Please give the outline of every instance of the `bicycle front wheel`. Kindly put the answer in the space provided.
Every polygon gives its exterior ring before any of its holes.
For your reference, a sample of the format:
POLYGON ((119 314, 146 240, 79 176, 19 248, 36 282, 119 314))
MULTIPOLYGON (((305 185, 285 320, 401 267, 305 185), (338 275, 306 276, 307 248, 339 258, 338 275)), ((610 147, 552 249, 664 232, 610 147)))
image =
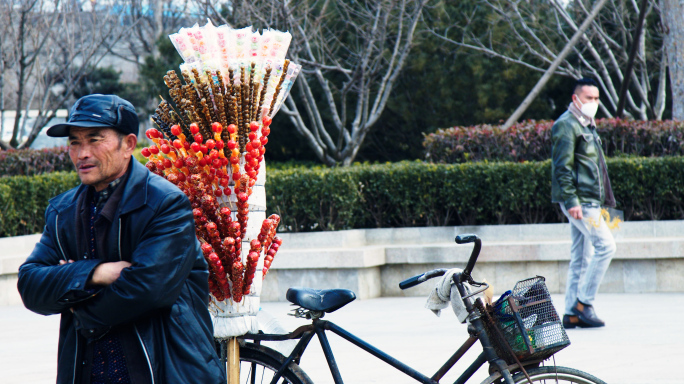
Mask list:
MULTIPOLYGON (((240 346, 240 383, 250 384, 259 383, 270 383, 278 370, 282 365, 286 358, 279 353, 269 348, 262 346, 249 343, 240 346)), ((299 384, 312 384, 312 382, 296 363, 291 363, 284 372, 278 383, 299 384)))
MULTIPOLYGON (((606 384, 605 382, 589 374, 575 369, 563 367, 550 366, 531 369, 527 371, 533 383, 563 383, 586 384, 606 384)), ((528 383, 526 376, 521 372, 517 372, 513 377, 514 383, 519 384, 528 383)))

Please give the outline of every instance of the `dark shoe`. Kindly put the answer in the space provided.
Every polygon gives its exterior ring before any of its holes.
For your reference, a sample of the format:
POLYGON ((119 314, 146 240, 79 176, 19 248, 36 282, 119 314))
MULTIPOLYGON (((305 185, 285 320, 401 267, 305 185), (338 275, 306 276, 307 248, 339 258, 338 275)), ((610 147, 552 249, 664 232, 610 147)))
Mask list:
POLYGON ((579 301, 577 301, 572 309, 573 314, 577 316, 583 325, 577 324, 581 327, 601 327, 605 326, 605 322, 598 317, 595 312, 593 306, 584 304, 579 301))
POLYGON ((564 315, 563 318, 563 326, 565 329, 569 329, 579 327, 583 327, 585 324, 580 320, 578 316, 570 315, 564 315))

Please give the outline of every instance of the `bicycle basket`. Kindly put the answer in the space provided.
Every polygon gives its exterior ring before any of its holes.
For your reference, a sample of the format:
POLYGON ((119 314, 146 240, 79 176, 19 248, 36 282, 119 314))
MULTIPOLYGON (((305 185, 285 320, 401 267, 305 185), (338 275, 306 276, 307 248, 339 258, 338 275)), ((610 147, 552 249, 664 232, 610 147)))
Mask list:
POLYGON ((538 276, 517 282, 512 291, 507 292, 494 304, 493 311, 494 322, 519 360, 543 360, 569 345, 570 342, 560 319, 552 303, 550 295, 546 286, 544 277, 538 276))

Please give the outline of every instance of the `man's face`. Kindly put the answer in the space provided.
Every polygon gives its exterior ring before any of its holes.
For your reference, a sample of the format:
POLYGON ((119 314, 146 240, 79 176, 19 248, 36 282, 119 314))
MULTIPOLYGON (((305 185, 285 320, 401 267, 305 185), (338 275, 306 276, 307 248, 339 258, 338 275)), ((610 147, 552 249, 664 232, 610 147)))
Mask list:
POLYGON ((80 179, 83 184, 92 186, 98 191, 105 189, 110 183, 125 174, 133 151, 137 142, 136 136, 132 134, 124 137, 121 141, 114 129, 104 128, 91 128, 71 127, 69 135, 69 155, 77 170, 80 179))
POLYGON ((580 88, 574 95, 573 93, 573 99, 577 100, 577 99, 581 102, 578 106, 588 103, 594 103, 599 104, 599 90, 596 86, 586 85, 580 88))

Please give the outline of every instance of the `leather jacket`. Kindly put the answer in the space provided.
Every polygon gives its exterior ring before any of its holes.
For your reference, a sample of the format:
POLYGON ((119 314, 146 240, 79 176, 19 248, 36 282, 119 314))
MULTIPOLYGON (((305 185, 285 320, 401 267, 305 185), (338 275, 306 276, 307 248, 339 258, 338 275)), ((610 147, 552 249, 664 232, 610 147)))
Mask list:
POLYGON ((552 202, 564 203, 567 209, 587 203, 610 206, 615 206, 600 139, 594 127, 582 125, 576 116, 569 109, 555 122, 552 128, 552 140, 553 144, 552 159, 552 202))
POLYGON ((208 311, 208 269, 195 235, 194 221, 189 200, 178 188, 164 179, 150 172, 132 157, 123 195, 112 218, 103 259, 86 259, 78 245, 77 226, 79 199, 89 187, 82 185, 51 199, 45 214, 46 224, 40 241, 19 271, 18 288, 25 306, 34 312, 45 315, 61 314, 59 342, 57 383, 75 383, 78 379, 79 351, 84 343, 114 329, 129 329, 140 344, 153 383, 226 383, 225 371, 221 366, 214 346, 212 322, 208 311), (119 278, 109 286, 94 289, 85 285, 95 267, 102 261, 128 260, 133 265, 122 270, 119 278), (76 260, 71 264, 59 265, 59 260, 76 260))

